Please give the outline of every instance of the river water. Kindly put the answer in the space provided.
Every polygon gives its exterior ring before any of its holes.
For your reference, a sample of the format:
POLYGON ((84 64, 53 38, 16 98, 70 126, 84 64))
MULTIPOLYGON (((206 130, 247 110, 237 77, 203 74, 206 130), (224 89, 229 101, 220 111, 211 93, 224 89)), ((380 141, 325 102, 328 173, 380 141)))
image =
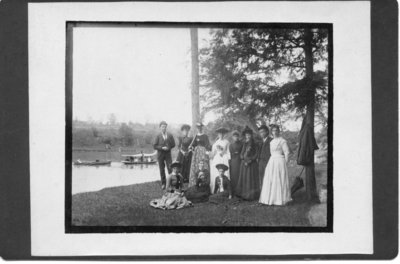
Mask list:
POLYGON ((126 165, 119 162, 113 162, 108 166, 77 166, 73 165, 72 174, 72 194, 101 190, 102 188, 121 186, 160 180, 158 164, 146 165, 126 165))

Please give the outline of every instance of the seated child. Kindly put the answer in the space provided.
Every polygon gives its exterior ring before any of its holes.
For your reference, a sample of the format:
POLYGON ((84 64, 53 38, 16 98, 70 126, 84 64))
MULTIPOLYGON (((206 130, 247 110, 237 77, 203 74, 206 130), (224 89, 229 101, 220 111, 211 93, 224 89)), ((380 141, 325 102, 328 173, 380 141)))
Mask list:
POLYGON ((159 199, 154 199, 150 202, 150 206, 160 209, 179 209, 190 206, 193 204, 186 199, 182 190, 183 184, 183 178, 179 171, 181 165, 178 161, 171 164, 172 173, 167 177, 166 182, 167 180, 166 190, 163 196, 159 199))
POLYGON ((225 171, 227 171, 229 167, 224 164, 217 164, 216 167, 218 169, 219 173, 215 180, 214 194, 209 197, 209 201, 213 203, 221 203, 227 201, 227 200, 232 198, 231 185, 230 181, 228 177, 224 175, 225 171))
POLYGON ((195 185, 191 187, 186 190, 185 195, 191 202, 196 203, 203 202, 207 201, 210 194, 209 185, 209 180, 210 174, 208 170, 204 168, 204 161, 201 160, 199 163, 199 169, 196 173, 196 185, 195 185))

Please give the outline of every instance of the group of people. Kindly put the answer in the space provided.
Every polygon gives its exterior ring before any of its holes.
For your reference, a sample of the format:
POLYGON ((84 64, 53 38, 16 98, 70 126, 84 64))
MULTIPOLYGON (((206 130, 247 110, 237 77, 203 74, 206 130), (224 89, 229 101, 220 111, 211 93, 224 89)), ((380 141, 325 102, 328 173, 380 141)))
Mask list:
POLYGON ((178 145, 179 153, 176 161, 172 162, 171 149, 175 148, 175 141, 173 135, 167 131, 167 123, 163 120, 160 124, 160 132, 154 140, 154 147, 158 152, 158 161, 160 172, 162 188, 166 192, 161 199, 155 199, 150 202, 151 206, 164 209, 177 209, 190 206, 194 203, 209 201, 215 203, 220 203, 230 199, 235 196, 244 200, 258 200, 261 204, 272 205, 284 205, 291 201, 291 196, 288 175, 287 164, 290 152, 286 140, 281 137, 279 127, 275 125, 270 126, 272 138, 269 134, 269 128, 265 125, 259 126, 258 131, 262 139, 262 143, 256 143, 253 136, 253 130, 246 126, 242 132, 242 141, 238 130, 231 133, 232 143, 227 140, 228 129, 222 127, 215 130, 218 136, 216 141, 211 145, 209 138, 203 131, 204 124, 196 123, 197 133, 194 137, 188 136, 191 128, 188 124, 181 127, 182 136, 178 137, 178 145), (164 173, 167 166, 168 176, 164 173), (189 183, 185 190, 184 183, 189 183))

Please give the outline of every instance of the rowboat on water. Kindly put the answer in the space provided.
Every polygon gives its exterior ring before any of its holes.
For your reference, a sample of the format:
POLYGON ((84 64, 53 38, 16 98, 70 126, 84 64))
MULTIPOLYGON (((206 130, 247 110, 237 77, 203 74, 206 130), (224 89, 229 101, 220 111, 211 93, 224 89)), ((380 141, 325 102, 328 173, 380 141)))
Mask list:
POLYGON ((145 164, 156 164, 157 161, 153 159, 153 156, 157 154, 157 151, 154 152, 149 154, 142 153, 136 154, 130 154, 120 155, 125 158, 125 159, 121 161, 122 163, 126 165, 145 164))
POLYGON ((79 159, 73 163, 75 164, 73 165, 78 165, 93 166, 97 166, 110 165, 111 163, 111 161, 110 160, 106 160, 100 161, 102 160, 90 161, 82 161, 79 159))

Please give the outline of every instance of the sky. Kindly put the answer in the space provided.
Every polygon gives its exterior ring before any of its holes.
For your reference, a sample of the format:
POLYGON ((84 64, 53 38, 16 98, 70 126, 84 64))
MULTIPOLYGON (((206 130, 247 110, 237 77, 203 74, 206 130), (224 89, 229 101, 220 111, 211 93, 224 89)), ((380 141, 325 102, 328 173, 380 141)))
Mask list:
MULTIPOLYGON (((143 123, 164 120, 174 123, 191 123, 191 93, 190 30, 185 28, 156 28, 78 27, 74 29, 73 42, 73 117, 82 120, 107 121, 110 114, 114 113, 118 121, 125 122, 129 121, 143 123)), ((208 35, 208 29, 199 29, 199 45, 203 42, 200 40, 208 35)))
MULTIPOLYGON (((114 114, 119 122, 150 123, 158 123, 162 120, 172 123, 179 124, 186 123, 191 124, 191 79, 190 28, 123 27, 75 27, 73 35, 73 118, 79 120, 107 122, 110 114, 114 114)), ((199 48, 206 46, 209 39, 209 29, 199 29, 199 48)), ((301 119, 296 122, 288 122, 284 125, 290 130, 299 130, 301 123, 301 119)), ((212 113, 208 113, 204 122, 212 121, 217 117, 212 113)), ((287 75, 281 77, 287 80, 287 75)))

